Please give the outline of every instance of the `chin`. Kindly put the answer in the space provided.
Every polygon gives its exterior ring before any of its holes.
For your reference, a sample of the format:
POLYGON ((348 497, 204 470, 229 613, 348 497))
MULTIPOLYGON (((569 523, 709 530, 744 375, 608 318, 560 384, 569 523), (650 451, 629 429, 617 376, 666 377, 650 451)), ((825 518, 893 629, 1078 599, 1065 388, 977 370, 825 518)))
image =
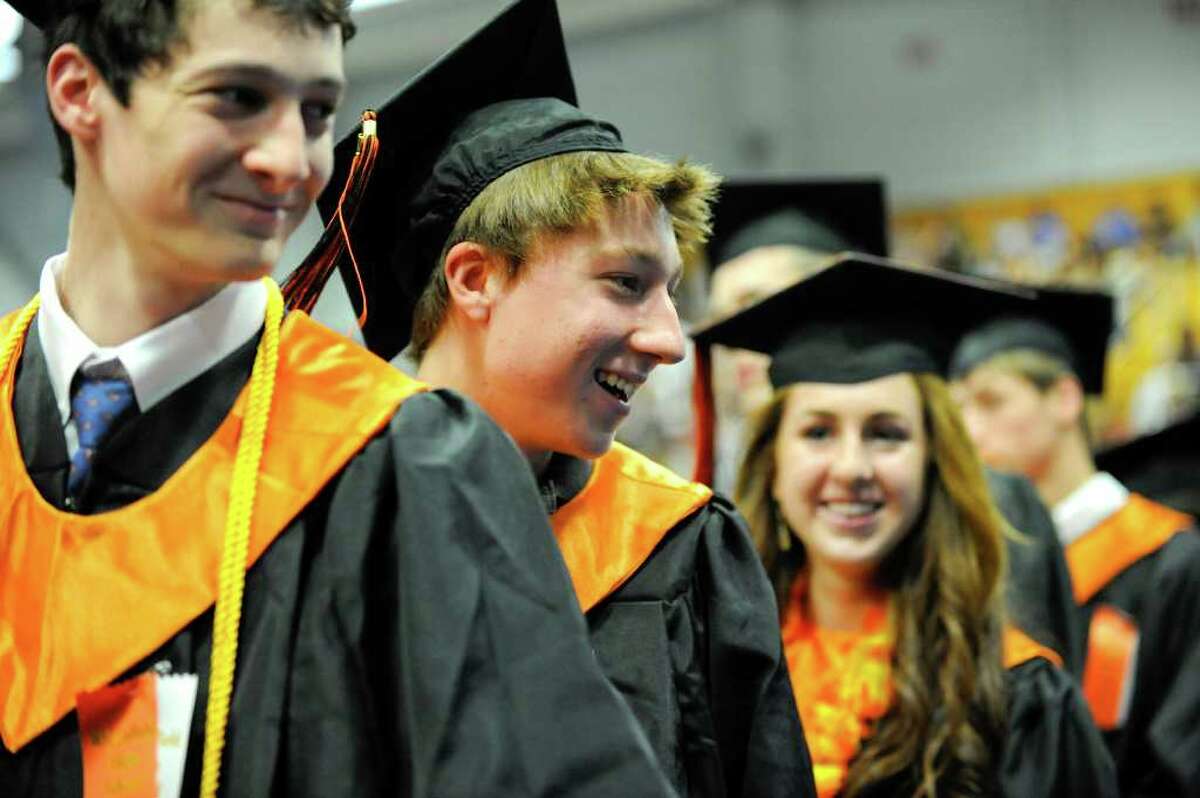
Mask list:
POLYGON ((589 460, 597 459, 603 456, 612 448, 616 435, 611 433, 604 435, 596 435, 581 437, 570 442, 569 448, 560 449, 556 450, 577 458, 589 460))
POLYGON ((828 557, 826 561, 832 569, 846 577, 860 581, 870 581, 874 579, 879 570, 884 558, 873 552, 869 554, 836 554, 828 557))
POLYGON ((273 248, 268 252, 260 251, 232 257, 226 259, 221 268, 225 280, 229 282, 241 282, 257 280, 272 274, 277 260, 278 248, 273 248))
POLYGON ((213 264, 227 275, 227 279, 232 281, 257 279, 271 274, 283 252, 285 241, 276 237, 264 238, 239 234, 227 235, 224 241, 202 253, 213 264))

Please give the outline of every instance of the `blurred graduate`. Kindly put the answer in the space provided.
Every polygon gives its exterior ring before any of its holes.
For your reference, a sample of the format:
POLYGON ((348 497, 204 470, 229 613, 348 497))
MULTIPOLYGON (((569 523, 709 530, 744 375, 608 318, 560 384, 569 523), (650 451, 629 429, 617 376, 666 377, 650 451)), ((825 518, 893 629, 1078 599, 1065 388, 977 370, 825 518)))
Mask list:
MULTIPOLYGON (((1109 745, 1117 765, 1123 796, 1200 794, 1200 673, 1200 541, 1192 517, 1133 492, 1094 464, 1086 421, 1086 397, 1102 393, 1107 347, 1113 324, 1113 299, 1099 292, 1044 288, 1032 308, 979 325, 963 341, 954 356, 954 371, 968 427, 985 462, 1026 475, 1033 481, 1052 514, 1067 555, 1081 627, 1087 641, 1083 684, 1090 708, 1109 745)), ((1177 444, 1182 451, 1191 445, 1188 437, 1180 435, 1177 444)))

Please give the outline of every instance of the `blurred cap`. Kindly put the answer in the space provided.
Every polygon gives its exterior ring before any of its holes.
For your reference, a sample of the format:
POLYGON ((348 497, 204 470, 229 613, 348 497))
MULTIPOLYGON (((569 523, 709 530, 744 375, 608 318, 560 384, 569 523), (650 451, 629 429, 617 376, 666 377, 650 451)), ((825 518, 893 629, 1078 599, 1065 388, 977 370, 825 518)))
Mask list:
POLYGON ((715 267, 758 247, 788 245, 829 253, 853 251, 884 257, 888 256, 888 224, 884 185, 879 179, 802 181, 759 181, 731 180, 723 183, 714 214, 714 233, 709 247, 710 264, 715 267))
POLYGON ((999 354, 1016 350, 1033 350, 1061 360, 1078 378, 1086 393, 1099 395, 1103 392, 1105 365, 1109 341, 1114 325, 1114 303, 1111 296, 1101 291, 1048 287, 1035 289, 1036 300, 1028 312, 1000 317, 978 324, 964 336, 953 356, 950 375, 958 379, 999 354))

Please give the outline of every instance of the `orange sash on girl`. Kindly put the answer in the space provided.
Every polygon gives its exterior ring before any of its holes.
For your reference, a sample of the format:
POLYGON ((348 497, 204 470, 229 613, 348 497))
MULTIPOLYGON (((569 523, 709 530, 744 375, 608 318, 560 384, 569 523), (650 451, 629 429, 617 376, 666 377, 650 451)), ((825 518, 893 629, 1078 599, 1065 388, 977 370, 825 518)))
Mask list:
MULTIPOLYGON (((819 628, 812 620, 807 604, 807 580, 803 577, 795 579, 782 631, 793 689, 813 763, 818 798, 833 798, 844 785, 850 763, 858 752, 873 723, 887 712, 893 697, 890 673, 894 637, 888 621, 888 606, 885 600, 869 609, 861 631, 842 631, 819 628)), ((1004 666, 1008 670, 1039 656, 1061 667, 1061 657, 1012 626, 1006 626, 1003 637, 1004 666)))

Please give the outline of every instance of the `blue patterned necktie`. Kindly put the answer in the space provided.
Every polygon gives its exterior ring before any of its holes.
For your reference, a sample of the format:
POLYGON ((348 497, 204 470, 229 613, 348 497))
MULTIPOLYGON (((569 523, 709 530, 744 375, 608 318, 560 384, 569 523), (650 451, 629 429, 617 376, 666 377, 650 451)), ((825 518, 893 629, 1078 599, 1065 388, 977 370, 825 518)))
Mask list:
POLYGON ((76 426, 79 444, 70 462, 67 490, 68 496, 77 496, 90 471, 95 454, 118 422, 136 408, 132 386, 118 362, 117 368, 97 369, 90 374, 83 370, 78 373, 71 405, 71 414, 76 426))

